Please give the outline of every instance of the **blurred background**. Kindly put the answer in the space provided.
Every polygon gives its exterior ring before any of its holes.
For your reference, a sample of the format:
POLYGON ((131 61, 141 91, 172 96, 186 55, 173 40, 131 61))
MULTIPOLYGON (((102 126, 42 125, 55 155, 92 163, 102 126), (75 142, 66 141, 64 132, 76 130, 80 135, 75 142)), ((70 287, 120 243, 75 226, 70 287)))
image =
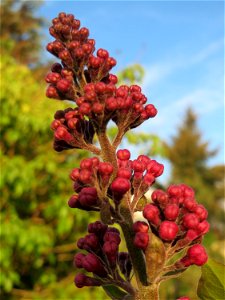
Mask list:
MULTIPOLYGON (((223 52, 223 1, 213 1, 116 2, 104 1, 36 1, 2 0, 0 9, 1 25, 1 170, 0 186, 1 190, 1 249, 0 253, 1 269, 1 299, 42 300, 69 300, 108 299, 100 289, 88 288, 78 289, 73 286, 73 279, 76 272, 71 264, 76 250, 76 240, 84 234, 88 223, 97 219, 97 215, 67 208, 67 201, 72 193, 72 184, 68 177, 70 170, 78 165, 81 158, 89 154, 81 150, 55 153, 52 148, 52 134, 50 127, 54 112, 70 105, 58 101, 46 98, 44 77, 54 60, 45 50, 46 43, 52 40, 48 33, 48 27, 52 18, 62 11, 73 14, 81 21, 82 25, 90 29, 91 37, 96 39, 97 47, 109 50, 111 56, 115 57, 118 63, 114 73, 118 74, 120 82, 141 84, 150 104, 154 104, 159 112, 157 116, 128 135, 121 146, 131 149, 133 158, 140 153, 148 155, 165 163, 166 172, 158 182, 158 186, 165 187, 171 183, 186 183, 196 190, 197 200, 207 207, 212 231, 205 237, 204 243, 210 256, 224 263, 224 198, 223 99, 224 95, 223 84, 224 69, 223 52)), ((161 288, 161 300, 175 299, 184 294, 197 300, 196 291, 200 270, 196 267, 192 267, 178 279, 164 283, 161 288)))

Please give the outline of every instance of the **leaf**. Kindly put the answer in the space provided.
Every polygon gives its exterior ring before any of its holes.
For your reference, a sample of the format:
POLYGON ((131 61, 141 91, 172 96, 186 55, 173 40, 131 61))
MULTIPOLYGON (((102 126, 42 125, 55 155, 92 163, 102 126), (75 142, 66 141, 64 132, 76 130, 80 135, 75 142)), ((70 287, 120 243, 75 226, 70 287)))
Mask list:
POLYGON ((147 203, 147 198, 144 196, 142 196, 138 201, 138 202, 135 209, 137 211, 142 211, 144 207, 147 203))
POLYGON ((152 233, 150 233, 149 238, 150 241, 147 248, 145 252, 148 281, 153 282, 157 276, 161 271, 163 267, 165 262, 166 256, 165 248, 163 242, 156 236, 152 233))
POLYGON ((200 299, 205 300, 221 300, 225 299, 225 266, 222 264, 217 262, 212 259, 209 259, 207 263, 202 268, 202 275, 199 281, 197 292, 198 295, 200 299))
POLYGON ((182 274, 185 270, 186 272, 186 268, 182 268, 184 269, 174 270, 176 271, 171 271, 169 272, 164 275, 164 276, 168 277, 166 276, 172 276, 182 274))
POLYGON ((109 297, 114 300, 122 300, 127 294, 128 296, 128 294, 117 287, 113 285, 103 285, 103 288, 109 297))

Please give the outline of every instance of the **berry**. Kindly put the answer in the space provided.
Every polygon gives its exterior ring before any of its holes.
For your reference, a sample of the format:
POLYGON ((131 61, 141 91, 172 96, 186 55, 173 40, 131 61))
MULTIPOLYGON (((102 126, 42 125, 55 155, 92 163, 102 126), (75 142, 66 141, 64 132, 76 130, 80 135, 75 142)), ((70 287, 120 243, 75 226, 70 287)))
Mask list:
POLYGON ((143 216, 151 223, 155 225, 158 225, 160 221, 159 215, 160 211, 159 211, 158 207, 155 207, 157 206, 150 204, 146 204, 148 205, 145 205, 143 212, 143 216))
POLYGON ((192 198, 185 198, 183 204, 184 207, 186 208, 190 211, 195 211, 195 210, 197 206, 197 205, 196 201, 192 198))
POLYGON ((95 273, 96 274, 100 276, 104 276, 106 275, 106 271, 105 271, 103 266, 101 262, 97 256, 91 253, 89 253, 84 257, 82 261, 83 267, 86 271, 95 273))
POLYGON ((106 59, 109 57, 109 54, 107 50, 102 49, 98 49, 97 54, 97 56, 101 58, 106 59))
POLYGON ((92 172, 90 170, 86 169, 81 169, 79 175, 79 180, 83 183, 89 183, 91 180, 92 172))
POLYGON ((132 163, 132 167, 135 172, 143 172, 145 168, 145 166, 146 165, 142 164, 142 162, 138 160, 134 160, 132 163))
POLYGON ((124 194, 130 189, 131 185, 130 181, 124 178, 121 178, 120 177, 116 178, 112 183, 111 186, 111 190, 115 193, 123 195, 124 194))
POLYGON ((190 259, 193 265, 194 264, 200 266, 201 266, 207 262, 208 258, 207 254, 204 247, 202 245, 198 244, 196 244, 188 249, 187 255, 190 259))
POLYGON ((113 167, 111 163, 105 162, 100 162, 98 169, 98 170, 101 175, 111 175, 113 172, 113 167))
POLYGON ((169 195, 169 196, 173 197, 177 197, 181 196, 182 192, 182 190, 180 186, 181 185, 170 185, 167 190, 167 192, 169 195))
POLYGON ((110 229, 108 229, 104 236, 103 240, 106 242, 107 241, 114 242, 118 245, 119 245, 121 241, 120 234, 116 232, 112 232, 108 230, 110 229))
POLYGON ((149 186, 153 184, 155 181, 155 177, 151 174, 148 173, 144 175, 143 180, 144 183, 149 186))
POLYGON ((86 169, 91 170, 93 165, 93 163, 92 159, 88 158, 87 159, 83 159, 80 164, 80 168, 82 169, 86 169))
POLYGON ((187 239, 190 241, 192 241, 198 237, 199 235, 197 231, 192 229, 188 229, 185 237, 187 239))
POLYGON ((126 161, 130 159, 130 151, 126 149, 122 150, 118 150, 117 153, 117 158, 121 160, 125 160, 126 161))
POLYGON ((169 221, 163 221, 160 225, 159 230, 159 234, 162 239, 167 241, 171 241, 175 239, 179 230, 179 228, 177 224, 173 222, 169 221))
POLYGON ((80 173, 80 169, 76 168, 75 168, 71 171, 70 176, 70 178, 74 181, 76 181, 79 177, 80 173))
POLYGON ((190 298, 185 296, 183 296, 177 299, 178 300, 190 300, 190 298))
POLYGON ((78 199, 80 203, 84 206, 92 206, 97 204, 98 200, 97 196, 97 192, 95 188, 91 187, 84 187, 79 194, 78 199))
POLYGON ((97 222, 91 223, 88 225, 88 232, 90 233, 94 233, 101 236, 102 235, 106 232, 108 226, 99 221, 95 221, 97 222))
POLYGON ((74 266, 76 266, 78 268, 83 268, 83 263, 82 265, 83 258, 86 256, 82 253, 77 253, 74 258, 74 263, 73 261, 74 266))
POLYGON ((194 198, 195 194, 193 189, 190 187, 184 184, 181 184, 180 186, 182 190, 184 198, 185 197, 189 197, 194 198))
POLYGON ((155 117, 157 113, 157 109, 153 106, 155 105, 150 104, 148 105, 146 105, 145 108, 145 112, 146 112, 148 117, 151 118, 155 117))
POLYGON ((158 177, 163 173, 164 167, 163 165, 154 160, 152 160, 148 163, 147 168, 147 172, 150 173, 156 177, 158 177))
POLYGON ((177 216, 178 218, 179 212, 179 206, 175 204, 170 204, 168 205, 167 205, 164 211, 164 215, 167 220, 171 220, 172 221, 176 220, 177 216))
POLYGON ((210 228, 210 224, 205 220, 203 221, 202 222, 198 224, 197 228, 197 232, 202 235, 206 234, 209 230, 210 228))
POLYGON ((103 250, 104 252, 107 256, 109 258, 113 257, 113 259, 118 252, 118 244, 116 242, 112 241, 106 241, 103 246, 103 250))
POLYGON ((81 208, 81 207, 80 203, 78 199, 78 195, 72 195, 69 200, 68 202, 68 206, 71 208, 81 208))
POLYGON ((204 206, 200 204, 198 205, 197 205, 194 211, 195 213, 198 217, 200 221, 202 221, 206 219, 208 215, 208 213, 204 206))
POLYGON ((134 243, 134 244, 136 247, 141 249, 144 250, 147 248, 149 241, 149 234, 145 232, 138 232, 135 234, 134 243))
POLYGON ((183 219, 183 224, 186 228, 190 229, 194 229, 198 226, 199 222, 199 220, 196 214, 192 213, 188 213, 184 215, 182 221, 183 219))
POLYGON ((93 251, 98 249, 99 247, 99 240, 97 236, 95 235, 97 234, 91 233, 87 235, 86 235, 84 239, 85 239, 84 242, 88 248, 89 249, 93 250, 93 251))
POLYGON ((81 288, 85 286, 100 286, 102 283, 99 279, 93 278, 85 275, 81 273, 78 273, 75 278, 74 281, 75 285, 79 288, 81 288))
POLYGON ((168 203, 168 197, 167 193, 163 192, 165 191, 160 190, 156 190, 152 193, 151 197, 152 201, 156 203, 160 203, 158 204, 163 207, 168 203))
POLYGON ((118 172, 117 173, 117 177, 126 178, 126 179, 130 179, 132 175, 131 170, 126 168, 119 168, 118 172))
POLYGON ((147 223, 142 221, 138 221, 134 223, 133 226, 133 231, 137 233, 138 232, 143 232, 147 233, 149 229, 149 227, 147 223))

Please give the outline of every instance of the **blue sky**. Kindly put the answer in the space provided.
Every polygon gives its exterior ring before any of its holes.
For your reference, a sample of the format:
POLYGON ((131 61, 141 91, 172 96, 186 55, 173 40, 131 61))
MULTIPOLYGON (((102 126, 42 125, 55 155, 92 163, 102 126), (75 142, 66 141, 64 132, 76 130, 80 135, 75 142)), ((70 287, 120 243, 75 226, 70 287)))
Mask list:
POLYGON ((198 125, 203 134, 204 140, 210 141, 211 148, 220 148, 217 155, 209 164, 222 163, 224 160, 224 133, 223 129, 224 123, 224 3, 220 1, 71 1, 54 1, 46 1, 37 13, 49 19, 53 18, 61 11, 72 13, 81 21, 82 25, 90 29, 91 37, 96 38, 97 48, 106 48, 117 61, 115 72, 133 63, 139 63, 145 68, 145 77, 142 86, 144 91, 150 102, 156 106, 159 112, 156 117, 140 127, 140 130, 157 134, 167 140, 176 133, 176 129, 182 121, 186 108, 191 106, 199 116, 198 125))

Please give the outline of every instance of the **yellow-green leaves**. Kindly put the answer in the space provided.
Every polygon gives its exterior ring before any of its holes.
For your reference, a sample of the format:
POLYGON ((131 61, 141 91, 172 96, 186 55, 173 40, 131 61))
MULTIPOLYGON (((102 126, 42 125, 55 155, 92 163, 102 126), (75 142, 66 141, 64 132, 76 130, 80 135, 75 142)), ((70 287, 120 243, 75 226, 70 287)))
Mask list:
POLYGON ((145 252, 146 262, 148 280, 152 282, 154 281, 161 271, 164 265, 166 256, 165 249, 165 248, 162 241, 156 236, 152 233, 151 232, 150 240, 149 244, 145 252))
POLYGON ((201 300, 221 300, 225 299, 225 266, 222 264, 215 261, 211 259, 209 259, 207 263, 202 268, 202 275, 200 279, 198 287, 197 292, 198 295, 201 300))

